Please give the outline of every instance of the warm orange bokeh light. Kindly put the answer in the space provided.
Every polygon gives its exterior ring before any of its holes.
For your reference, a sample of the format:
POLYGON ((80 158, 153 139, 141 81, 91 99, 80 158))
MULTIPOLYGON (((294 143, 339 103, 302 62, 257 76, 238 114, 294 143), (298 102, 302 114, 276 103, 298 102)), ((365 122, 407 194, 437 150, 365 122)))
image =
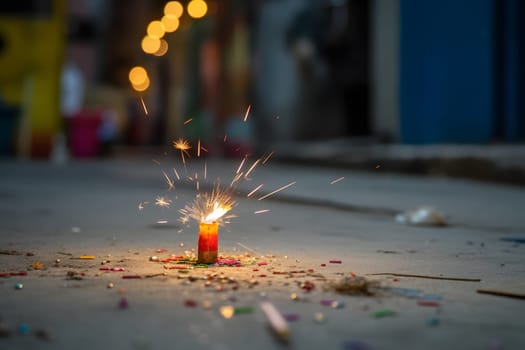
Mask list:
POLYGON ((161 43, 160 39, 151 37, 152 36, 145 36, 142 41, 141 46, 144 52, 146 53, 153 54, 158 51, 161 45, 161 43))
POLYGON ((184 8, 183 7, 181 3, 177 1, 170 1, 165 5, 164 10, 165 15, 172 15, 178 18, 182 16, 184 8))
POLYGON ((205 1, 201 0, 193 0, 188 3, 187 8, 188 13, 192 18, 196 18, 196 19, 204 17, 207 12, 207 5, 205 1))
POLYGON ((165 31, 169 33, 173 32, 177 30, 179 26, 179 20, 176 16, 172 15, 166 15, 162 17, 161 21, 164 26, 165 31))
POLYGON ((146 80, 141 84, 132 84, 132 86, 135 91, 142 92, 148 89, 150 85, 150 81, 148 77, 146 77, 146 80))
POLYGON ((161 39, 161 44, 159 49, 153 54, 156 56, 162 56, 166 54, 168 50, 168 44, 165 39, 161 39))
POLYGON ((158 39, 162 38, 165 34, 165 29, 163 23, 160 21, 156 20, 151 22, 150 22, 147 28, 147 33, 150 37, 158 39))
POLYGON ((147 72, 144 67, 139 66, 135 66, 130 70, 129 75, 129 79, 132 85, 140 85, 147 81, 148 80, 148 76, 147 72))

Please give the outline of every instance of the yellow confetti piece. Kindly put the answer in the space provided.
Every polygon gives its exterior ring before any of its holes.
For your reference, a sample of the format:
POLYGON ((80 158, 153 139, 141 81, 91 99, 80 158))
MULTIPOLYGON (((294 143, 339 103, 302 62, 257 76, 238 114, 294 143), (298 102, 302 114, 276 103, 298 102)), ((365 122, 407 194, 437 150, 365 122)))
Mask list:
POLYGON ((32 265, 33 268, 37 270, 43 269, 44 267, 44 265, 40 262, 36 261, 38 262, 34 262, 32 265))
POLYGON ((85 255, 83 255, 79 257, 79 259, 86 260, 92 260, 96 258, 95 256, 85 255))

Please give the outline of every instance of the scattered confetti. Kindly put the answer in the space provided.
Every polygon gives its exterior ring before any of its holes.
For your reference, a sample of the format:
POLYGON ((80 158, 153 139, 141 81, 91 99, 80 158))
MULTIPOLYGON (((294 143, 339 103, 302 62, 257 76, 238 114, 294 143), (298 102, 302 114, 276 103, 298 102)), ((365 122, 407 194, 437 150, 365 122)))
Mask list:
POLYGON ((196 305, 198 305, 196 301, 192 300, 186 300, 184 303, 185 306, 187 307, 191 307, 193 308, 198 306, 196 305))
POLYGON ((289 322, 294 322, 299 321, 299 317, 300 318, 298 314, 286 314, 282 316, 284 317, 284 319, 289 322))
POLYGON ((86 255, 79 256, 79 259, 84 260, 92 260, 96 258, 95 256, 87 255, 86 255))
POLYGON ((323 323, 325 322, 325 318, 323 313, 322 313, 319 312, 314 314, 314 321, 317 323, 323 323))
POLYGON ((426 320, 426 324, 428 327, 432 327, 439 326, 440 324, 440 319, 435 317, 433 317, 426 320))
POLYGON ((396 316, 396 312, 395 312, 391 310, 385 309, 386 310, 381 310, 374 313, 373 316, 375 318, 382 318, 396 316))
POLYGON ((234 313, 235 315, 240 314, 250 314, 254 312, 254 308, 249 306, 245 306, 247 307, 235 307, 234 309, 234 313))
POLYGON ((127 309, 129 306, 129 304, 126 298, 122 297, 119 302, 118 307, 121 309, 127 309))
POLYGON ((429 307, 439 307, 440 305, 440 303, 435 301, 431 301, 421 300, 416 303, 420 306, 429 307))
POLYGON ((340 260, 329 260, 329 263, 334 264, 340 264, 343 262, 340 260))
POLYGON ((22 335, 26 335, 29 334, 30 330, 30 326, 26 323, 23 323, 19 325, 18 329, 18 333, 22 335))

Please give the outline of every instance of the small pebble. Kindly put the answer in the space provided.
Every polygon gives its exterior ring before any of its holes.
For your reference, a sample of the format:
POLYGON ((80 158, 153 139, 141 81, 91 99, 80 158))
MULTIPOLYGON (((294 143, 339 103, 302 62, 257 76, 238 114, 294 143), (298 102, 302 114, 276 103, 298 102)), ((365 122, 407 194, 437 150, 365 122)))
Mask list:
POLYGON ((22 283, 17 283, 16 285, 15 283, 15 288, 16 290, 20 290, 24 288, 22 287, 24 287, 22 283))
POLYGON ((299 297, 297 293, 291 293, 290 297, 291 299, 296 301, 297 299, 298 301, 299 297))
POLYGON ((149 261, 156 262, 160 261, 158 260, 160 259, 156 256, 150 256, 149 261))
POLYGON ((110 289, 114 287, 114 284, 110 282, 110 283, 107 284, 107 288, 110 289))
POLYGON ((56 259, 55 261, 56 263, 60 263, 61 261, 61 259, 56 259))
POLYGON ((181 242, 179 245, 179 247, 184 247, 184 243, 181 242))

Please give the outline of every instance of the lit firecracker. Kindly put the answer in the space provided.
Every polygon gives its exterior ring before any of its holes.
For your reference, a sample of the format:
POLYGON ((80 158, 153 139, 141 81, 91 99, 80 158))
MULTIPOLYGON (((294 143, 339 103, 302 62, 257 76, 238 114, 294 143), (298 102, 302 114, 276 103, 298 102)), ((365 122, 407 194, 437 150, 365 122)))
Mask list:
MULTIPOLYGON (((219 180, 215 181, 212 191, 206 192, 201 190, 200 181, 207 181, 207 165, 204 161, 204 176, 200 176, 197 172, 191 176, 181 176, 174 167, 173 172, 177 181, 187 179, 196 183, 196 195, 192 201, 179 210, 181 215, 179 221, 189 226, 191 220, 199 224, 198 255, 197 263, 210 264, 221 263, 218 258, 218 236, 219 226, 229 223, 231 218, 237 217, 229 212, 238 204, 233 198, 239 184, 243 181, 249 181, 256 167, 267 162, 274 152, 272 152, 250 163, 247 154, 235 169, 232 179, 224 185, 219 180)), ((190 158, 189 150, 193 147, 186 139, 180 138, 173 141, 173 148, 179 152, 186 172, 186 158, 190 158)), ((259 201, 263 200, 295 184, 294 181, 271 192, 257 196, 259 201)), ((169 208, 172 201, 166 197, 158 196, 155 200, 155 205, 164 208, 169 208)), ((170 191, 175 189, 175 180, 163 170, 162 174, 170 191)), ((197 159, 202 151, 208 152, 199 138, 196 144, 197 159)), ((258 184, 245 197, 255 197, 255 193, 263 188, 263 184, 258 184)), ((257 214, 269 213, 270 209, 262 209, 252 212, 257 214)), ((148 202, 140 202, 139 210, 143 209, 148 202)), ((250 110, 249 106, 244 117, 245 122, 250 110)), ((161 220, 156 223, 167 223, 167 220, 161 220)), ((190 117, 184 124, 191 122, 190 117)))

